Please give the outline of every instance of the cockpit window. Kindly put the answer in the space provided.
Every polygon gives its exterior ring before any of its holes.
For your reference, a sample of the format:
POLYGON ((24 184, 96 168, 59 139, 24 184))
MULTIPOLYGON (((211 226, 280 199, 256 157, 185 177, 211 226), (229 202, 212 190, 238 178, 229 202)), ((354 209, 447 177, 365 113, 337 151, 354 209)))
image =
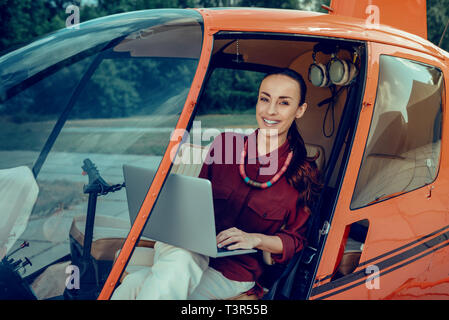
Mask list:
MULTIPOLYGON (((91 252, 93 257, 102 262, 96 265, 97 278, 90 279, 96 284, 96 290, 100 290, 112 265, 114 256, 129 232, 130 221, 125 190, 118 187, 123 185, 123 164, 129 164, 146 168, 157 169, 164 154, 183 108, 195 74, 202 48, 203 30, 201 14, 193 10, 151 10, 103 18, 81 24, 79 30, 62 30, 26 47, 0 58, 0 171, 23 166, 32 169, 39 188, 39 194, 26 228, 9 252, 19 248, 25 241, 30 244, 15 254, 13 258, 28 257, 33 264, 21 269, 21 275, 29 277, 38 298, 48 298, 47 292, 60 296, 65 287, 49 288, 52 284, 45 279, 49 272, 38 278, 33 277, 36 272, 68 255, 73 259, 65 263, 81 268, 80 258, 82 254, 89 198, 86 189, 88 177, 82 174, 85 160, 89 159, 97 168, 102 177, 110 186, 118 186, 107 195, 100 191, 96 202, 95 229, 91 252), (104 239, 116 239, 116 244, 105 251, 94 241, 104 239)), ((66 278, 65 269, 61 269, 59 280, 66 278)), ((99 292, 93 292, 92 299, 99 292)))
POLYGON ((382 55, 380 59, 380 67, 378 91, 371 127, 365 152, 351 204, 351 209, 356 209, 418 188, 431 183, 435 180, 439 167, 442 127, 442 103, 443 77, 441 71, 434 67, 409 60, 390 56, 382 55))

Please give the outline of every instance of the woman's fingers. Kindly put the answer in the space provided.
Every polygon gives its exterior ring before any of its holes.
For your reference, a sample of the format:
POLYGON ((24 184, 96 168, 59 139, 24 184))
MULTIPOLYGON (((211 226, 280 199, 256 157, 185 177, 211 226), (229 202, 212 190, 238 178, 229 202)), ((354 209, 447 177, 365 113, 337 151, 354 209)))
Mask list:
POLYGON ((220 248, 226 246, 229 250, 240 249, 250 249, 254 247, 254 241, 253 237, 249 234, 242 231, 236 228, 231 228, 220 232, 217 236, 217 246, 220 248))
POLYGON ((239 233, 235 231, 229 231, 222 234, 217 237, 217 245, 219 245, 219 247, 226 245, 224 242, 229 242, 229 239, 233 237, 239 236, 239 233))
POLYGON ((244 240, 242 236, 232 236, 230 237, 218 244, 219 247, 223 247, 232 244, 232 243, 241 242, 244 240))
POLYGON ((223 231, 218 234, 216 240, 217 238, 217 244, 219 244, 230 237, 241 234, 242 232, 239 230, 235 228, 231 228, 223 231))

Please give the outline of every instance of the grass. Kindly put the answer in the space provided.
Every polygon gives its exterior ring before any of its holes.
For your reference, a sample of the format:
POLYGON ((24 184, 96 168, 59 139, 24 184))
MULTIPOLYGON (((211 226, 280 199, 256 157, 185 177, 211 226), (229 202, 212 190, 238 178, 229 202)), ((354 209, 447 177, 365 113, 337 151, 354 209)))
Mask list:
MULTIPOLYGON (((111 132, 98 130, 89 131, 88 128, 175 128, 177 119, 173 116, 144 116, 128 118, 104 119, 72 120, 67 122, 56 141, 52 151, 76 153, 128 154, 149 155, 162 156, 170 138, 171 131, 164 132, 124 131, 111 132), (87 128, 86 132, 65 130, 71 128, 87 128)), ((41 121, 16 123, 3 116, 0 120, 0 133, 2 137, 0 141, 0 150, 17 150, 40 151, 53 128, 55 121, 41 121)), ((243 113, 245 114, 213 114, 197 116, 194 121, 200 121, 201 129, 214 128, 220 129, 229 128, 256 128, 257 124, 254 114, 243 113)))
POLYGON ((242 114, 228 114, 224 115, 220 114, 216 114, 204 115, 196 117, 194 121, 201 121, 202 128, 253 128, 257 127, 257 124, 255 114, 250 114, 244 113, 242 114))
MULTIPOLYGON (((99 119, 77 120, 68 121, 65 126, 71 128, 78 127, 98 127, 121 128, 127 127, 140 128, 154 128, 175 127, 177 119, 177 117, 171 116, 143 116, 139 117, 122 118, 108 119, 99 119)), ((202 126, 206 128, 243 128, 252 127, 257 125, 254 112, 249 113, 221 114, 210 114, 197 116, 193 121, 201 121, 202 126)))
POLYGON ((77 204, 81 203, 82 201, 86 201, 87 196, 83 194, 83 183, 76 183, 64 180, 58 180, 50 182, 42 181, 38 182, 39 188, 39 196, 34 207, 31 218, 38 218, 52 215, 62 210, 66 210, 77 204))
POLYGON ((41 122, 16 123, 0 117, 0 131, 1 135, 0 144, 0 150, 24 150, 37 151, 41 149, 50 133, 54 124, 54 123, 47 121, 41 122))
POLYGON ((171 127, 175 125, 177 120, 177 116, 167 115, 162 116, 139 116, 123 118, 103 119, 89 119, 73 120, 67 121, 65 126, 69 128, 80 127, 98 127, 121 128, 127 127, 138 128, 156 128, 171 127))

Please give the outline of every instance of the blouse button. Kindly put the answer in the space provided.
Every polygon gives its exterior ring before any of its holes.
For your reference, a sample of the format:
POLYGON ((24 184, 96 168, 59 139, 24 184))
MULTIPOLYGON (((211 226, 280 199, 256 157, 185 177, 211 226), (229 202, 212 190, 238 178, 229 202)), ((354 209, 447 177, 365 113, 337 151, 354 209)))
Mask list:
POLYGON ((265 219, 267 217, 267 213, 264 213, 263 216, 265 219))

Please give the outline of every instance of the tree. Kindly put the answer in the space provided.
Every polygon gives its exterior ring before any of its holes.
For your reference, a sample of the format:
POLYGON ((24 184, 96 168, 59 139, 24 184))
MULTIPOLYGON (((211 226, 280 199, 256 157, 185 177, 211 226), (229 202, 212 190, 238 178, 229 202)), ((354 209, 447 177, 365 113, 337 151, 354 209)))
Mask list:
POLYGON ((4 50, 12 46, 22 44, 31 40, 34 38, 58 29, 63 28, 65 19, 60 19, 63 14, 56 6, 56 3, 43 0, 0 0, 0 51, 4 50))
MULTIPOLYGON (((444 30, 449 21, 449 0, 427 0, 427 9, 428 19, 427 18, 428 25, 428 39, 435 44, 438 45, 444 30)), ((442 47, 444 50, 449 51, 449 27, 444 38, 443 37, 442 47)))

